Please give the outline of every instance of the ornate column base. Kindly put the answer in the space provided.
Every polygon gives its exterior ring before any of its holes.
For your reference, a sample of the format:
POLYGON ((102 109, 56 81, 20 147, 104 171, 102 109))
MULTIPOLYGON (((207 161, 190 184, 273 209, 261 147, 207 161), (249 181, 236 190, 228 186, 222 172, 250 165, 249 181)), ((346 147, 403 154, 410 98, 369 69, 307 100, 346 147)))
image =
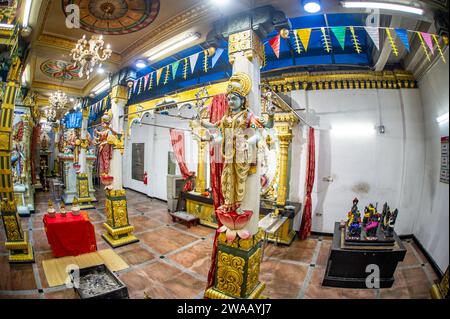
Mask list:
POLYGON ((32 246, 28 243, 27 233, 24 233, 24 241, 6 241, 5 246, 9 251, 9 263, 35 263, 34 256, 34 250, 32 246))
POLYGON ((250 238, 245 240, 237 238, 231 242, 227 242, 225 233, 220 234, 218 238, 218 246, 216 266, 216 276, 214 286, 206 290, 204 297, 210 299, 262 299, 261 294, 265 287, 265 283, 259 282, 259 275, 262 252, 262 244, 263 232, 259 231, 258 233, 250 238))
POLYGON ((77 175, 77 192, 78 196, 77 196, 80 208, 83 209, 92 209, 96 208, 92 205, 93 198, 90 196, 89 185, 88 175, 85 173, 81 173, 77 175))
POLYGON ((449 295, 448 293, 449 289, 449 270, 448 267, 440 283, 437 283, 433 285, 430 291, 430 296, 431 294, 432 299, 448 299, 449 295))
POLYGON ((105 208, 107 221, 103 225, 108 232, 102 235, 102 237, 108 244, 114 248, 137 242, 140 240, 138 238, 131 234, 134 230, 134 226, 129 224, 126 197, 126 193, 124 189, 119 190, 106 190, 105 208))

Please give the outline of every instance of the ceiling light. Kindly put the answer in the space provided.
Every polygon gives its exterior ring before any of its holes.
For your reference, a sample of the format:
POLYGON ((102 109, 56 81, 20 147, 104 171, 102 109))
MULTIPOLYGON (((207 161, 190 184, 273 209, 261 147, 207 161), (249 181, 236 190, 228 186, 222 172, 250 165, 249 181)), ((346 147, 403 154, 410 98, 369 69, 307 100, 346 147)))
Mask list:
POLYGON ((211 0, 212 3, 219 6, 223 6, 229 4, 230 0, 211 0))
POLYGON ((148 57, 148 60, 152 61, 157 59, 162 56, 166 55, 166 54, 171 52, 178 48, 183 46, 196 40, 200 38, 200 34, 198 33, 192 33, 194 34, 189 34, 184 38, 180 40, 175 42, 171 41, 172 44, 169 44, 163 47, 158 51, 152 54, 148 57))
POLYGON ((102 66, 99 66, 97 69, 97 73, 100 74, 104 74, 105 71, 102 66))
POLYGON ((440 124, 442 124, 449 121, 449 112, 446 113, 436 118, 436 121, 440 124))
POLYGON ((398 4, 381 2, 366 2, 358 1, 352 2, 354 1, 343 1, 342 4, 344 8, 360 8, 379 9, 383 9, 387 10, 398 11, 415 14, 422 15, 424 10, 420 8, 398 4))
POLYGON ((137 60, 135 64, 136 68, 141 69, 145 68, 147 66, 145 62, 146 61, 141 60, 137 60))
POLYGON ((25 12, 24 15, 23 22, 22 24, 24 28, 28 27, 29 19, 31 10, 32 0, 26 0, 25 12))
POLYGON ((320 11, 321 10, 321 6, 319 1, 317 0, 303 0, 302 2, 304 10, 309 13, 316 13, 320 11))

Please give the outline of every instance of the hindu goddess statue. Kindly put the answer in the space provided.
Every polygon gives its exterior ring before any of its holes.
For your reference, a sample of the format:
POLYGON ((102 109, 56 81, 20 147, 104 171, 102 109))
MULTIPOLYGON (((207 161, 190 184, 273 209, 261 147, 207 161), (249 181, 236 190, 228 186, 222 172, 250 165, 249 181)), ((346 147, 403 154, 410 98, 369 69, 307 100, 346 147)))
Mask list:
POLYGON ((257 157, 257 142, 262 138, 259 129, 264 128, 272 128, 274 124, 274 115, 273 110, 268 111, 269 117, 267 121, 263 118, 255 116, 248 108, 247 96, 251 89, 252 83, 250 77, 245 73, 235 73, 230 79, 227 88, 228 109, 227 113, 218 123, 214 124, 204 120, 201 121, 201 125, 209 129, 217 129, 217 135, 211 134, 209 139, 217 143, 221 143, 221 150, 224 162, 221 178, 221 186, 224 199, 224 204, 218 209, 225 212, 236 212, 242 215, 241 204, 246 193, 245 185, 249 175, 256 173, 257 157))
POLYGON ((101 125, 103 129, 100 131, 96 129, 94 131, 94 143, 98 146, 99 168, 99 172, 101 176, 109 176, 110 162, 112 158, 114 140, 116 139, 117 134, 112 128, 110 124, 111 122, 112 116, 110 111, 109 111, 103 115, 101 119, 101 125))

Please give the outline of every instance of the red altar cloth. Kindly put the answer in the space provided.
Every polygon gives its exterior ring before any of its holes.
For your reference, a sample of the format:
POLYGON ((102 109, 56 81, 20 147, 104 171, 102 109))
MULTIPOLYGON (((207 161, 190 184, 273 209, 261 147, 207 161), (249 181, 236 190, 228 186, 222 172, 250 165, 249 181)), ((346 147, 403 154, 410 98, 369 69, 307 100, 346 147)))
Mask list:
POLYGON ((48 240, 52 250, 54 257, 75 256, 86 253, 95 252, 97 249, 94 228, 88 217, 87 212, 81 212, 81 214, 77 216, 72 215, 69 211, 65 218, 58 214, 53 218, 48 216, 48 214, 44 215, 43 221, 48 240))

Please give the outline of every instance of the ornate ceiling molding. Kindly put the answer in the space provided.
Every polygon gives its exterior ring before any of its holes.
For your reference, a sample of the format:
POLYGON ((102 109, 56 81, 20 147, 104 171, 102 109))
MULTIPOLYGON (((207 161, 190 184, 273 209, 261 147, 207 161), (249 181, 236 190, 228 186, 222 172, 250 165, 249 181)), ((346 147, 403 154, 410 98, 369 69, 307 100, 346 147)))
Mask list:
POLYGON ((68 94, 79 96, 83 96, 83 92, 84 93, 82 89, 75 88, 66 86, 62 87, 59 85, 51 84, 43 82, 37 81, 33 81, 32 86, 33 90, 38 91, 54 91, 61 90, 68 94))
POLYGON ((173 18, 164 23, 163 23, 153 30, 149 31, 146 35, 147 42, 137 41, 122 52, 122 56, 127 60, 147 49, 150 43, 159 43, 177 34, 186 29, 199 23, 207 23, 216 20, 220 15, 217 9, 209 3, 202 3, 186 10, 177 15, 173 18))

